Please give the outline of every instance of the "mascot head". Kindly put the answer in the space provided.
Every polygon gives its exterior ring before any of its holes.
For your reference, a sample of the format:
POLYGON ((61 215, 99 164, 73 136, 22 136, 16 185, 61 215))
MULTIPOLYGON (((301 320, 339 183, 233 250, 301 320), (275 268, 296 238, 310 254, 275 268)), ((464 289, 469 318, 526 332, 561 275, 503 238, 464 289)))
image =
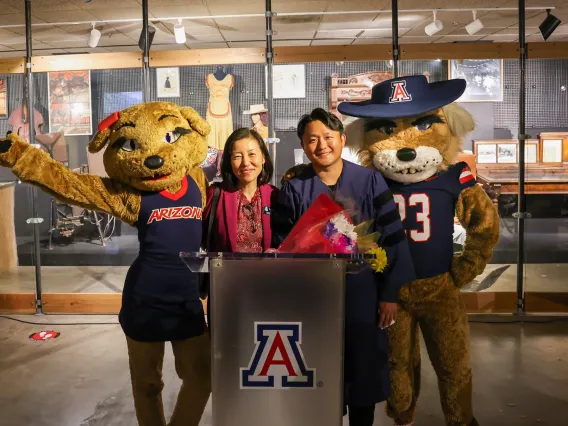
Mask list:
POLYGON ((413 183, 423 181, 449 166, 461 150, 461 139, 475 127, 473 117, 465 110, 454 103, 463 93, 466 87, 466 80, 458 79, 431 83, 422 75, 395 78, 382 82, 373 87, 371 100, 359 102, 343 102, 338 105, 338 109, 342 114, 359 118, 346 125, 347 145, 357 150, 362 165, 378 169, 386 178, 403 183, 413 183))
POLYGON ((211 127, 196 111, 189 107, 180 107, 172 103, 160 102, 151 102, 137 105, 111 115, 101 122, 97 133, 87 147, 91 153, 99 152, 108 144, 103 157, 105 169, 110 178, 121 182, 142 191, 160 191, 176 185, 194 167, 202 163, 207 153, 207 136, 211 127))

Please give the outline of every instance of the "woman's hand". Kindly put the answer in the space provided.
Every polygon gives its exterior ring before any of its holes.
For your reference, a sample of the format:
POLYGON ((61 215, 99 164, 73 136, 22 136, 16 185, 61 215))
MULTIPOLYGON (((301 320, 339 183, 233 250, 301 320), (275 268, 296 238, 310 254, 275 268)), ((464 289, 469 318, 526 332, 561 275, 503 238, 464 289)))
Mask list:
POLYGON ((379 302, 380 312, 380 316, 379 320, 378 327, 382 329, 387 328, 395 323, 397 314, 397 303, 379 302))

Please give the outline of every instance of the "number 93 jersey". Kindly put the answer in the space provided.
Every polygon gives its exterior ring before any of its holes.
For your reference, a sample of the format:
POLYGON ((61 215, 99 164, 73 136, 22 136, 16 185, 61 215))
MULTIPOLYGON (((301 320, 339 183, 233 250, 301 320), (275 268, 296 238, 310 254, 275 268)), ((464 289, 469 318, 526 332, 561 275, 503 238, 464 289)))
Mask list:
POLYGON ((392 181, 387 181, 392 192, 403 224, 405 228, 416 273, 418 279, 433 277, 450 271, 453 254, 453 241, 454 221, 456 204, 461 191, 476 184, 476 180, 465 162, 461 162, 451 166, 446 170, 422 182, 408 184, 392 181))

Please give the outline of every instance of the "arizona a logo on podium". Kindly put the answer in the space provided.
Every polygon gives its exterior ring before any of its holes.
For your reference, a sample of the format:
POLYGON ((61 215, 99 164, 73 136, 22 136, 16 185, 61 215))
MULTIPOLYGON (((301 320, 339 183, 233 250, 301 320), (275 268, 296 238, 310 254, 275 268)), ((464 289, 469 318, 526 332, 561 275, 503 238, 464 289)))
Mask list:
POLYGON ((241 368, 240 375, 240 389, 251 388, 261 389, 272 388, 278 389, 297 388, 315 388, 315 369, 308 369, 301 347, 302 339, 302 323, 283 323, 255 322, 255 342, 256 346, 250 361, 248 368, 241 368))

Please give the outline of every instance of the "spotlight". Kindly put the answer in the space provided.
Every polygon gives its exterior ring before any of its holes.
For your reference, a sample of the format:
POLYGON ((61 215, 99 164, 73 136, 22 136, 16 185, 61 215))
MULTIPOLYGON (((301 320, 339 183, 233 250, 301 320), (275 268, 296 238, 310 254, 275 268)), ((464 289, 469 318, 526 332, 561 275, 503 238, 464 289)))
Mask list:
POLYGON ((476 10, 472 11, 473 15, 473 21, 467 25, 466 24, 465 28, 469 35, 473 35, 479 31, 484 27, 482 23, 479 19, 476 18, 476 10))
MULTIPOLYGON (((148 38, 148 49, 150 50, 153 40, 156 30, 156 28, 150 25, 148 27, 149 40, 148 38)), ((142 31, 139 38, 139 46, 140 50, 144 51, 144 42, 143 44, 144 38, 144 32, 142 31)))
POLYGON ((176 43, 180 44, 184 44, 186 41, 186 35, 184 26, 182 24, 182 19, 178 17, 178 24, 174 26, 174 31, 176 42, 176 43))
POLYGON ((97 46, 101 36, 101 32, 95 28, 95 24, 93 22, 93 28, 88 42, 88 46, 92 48, 94 48, 97 46))
POLYGON ((425 33, 429 36, 431 36, 436 33, 443 29, 443 25, 442 22, 436 19, 437 12, 433 10, 433 22, 429 24, 425 27, 425 33))
POLYGON ((539 29, 545 41, 547 40, 554 31, 560 24, 561 20, 554 16, 550 13, 550 9, 547 9, 547 16, 543 22, 539 27, 539 29))

